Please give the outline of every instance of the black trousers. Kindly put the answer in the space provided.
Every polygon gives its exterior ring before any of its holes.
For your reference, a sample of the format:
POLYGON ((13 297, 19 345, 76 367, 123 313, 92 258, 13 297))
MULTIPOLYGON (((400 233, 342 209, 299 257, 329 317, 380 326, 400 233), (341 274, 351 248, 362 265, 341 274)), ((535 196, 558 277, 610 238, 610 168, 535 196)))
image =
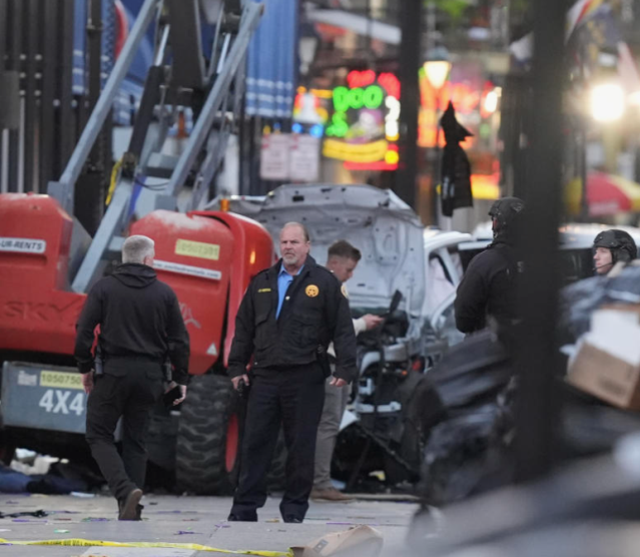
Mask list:
POLYGON ((294 518, 303 519, 309 507, 308 500, 313 483, 316 437, 324 401, 324 388, 325 376, 319 365, 312 364, 303 367, 262 370, 253 379, 248 401, 247 415, 245 424, 239 485, 236 490, 231 512, 238 520, 257 521, 257 509, 265 504, 267 495, 266 476, 270 467, 281 424, 283 428, 288 453, 286 465, 286 489, 280 505, 281 513, 284 519, 294 518))
POLYGON ((119 500, 125 499, 134 488, 144 488, 147 459, 145 441, 151 409, 163 393, 163 378, 160 364, 146 360, 119 360, 117 366, 105 366, 105 374, 95 378, 95 384, 87 403, 86 438, 93 456, 106 480, 113 495, 119 500), (114 441, 114 434, 118 421, 122 416, 122 458, 118 453, 114 441))

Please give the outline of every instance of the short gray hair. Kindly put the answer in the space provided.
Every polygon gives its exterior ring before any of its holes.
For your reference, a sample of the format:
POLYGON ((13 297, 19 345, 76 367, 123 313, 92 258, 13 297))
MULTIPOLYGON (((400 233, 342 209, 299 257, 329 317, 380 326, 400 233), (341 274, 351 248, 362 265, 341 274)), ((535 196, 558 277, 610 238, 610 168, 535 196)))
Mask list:
POLYGON ((155 252, 154 248, 155 244, 153 240, 146 236, 142 235, 134 235, 127 238, 124 243, 122 249, 122 257, 123 263, 133 263, 142 264, 146 257, 153 257, 155 252))
POLYGON ((295 221, 292 221, 288 222, 282 227, 281 232, 285 229, 291 227, 298 227, 302 230, 304 238, 306 242, 310 242, 310 235, 308 230, 306 226, 301 223, 295 221))

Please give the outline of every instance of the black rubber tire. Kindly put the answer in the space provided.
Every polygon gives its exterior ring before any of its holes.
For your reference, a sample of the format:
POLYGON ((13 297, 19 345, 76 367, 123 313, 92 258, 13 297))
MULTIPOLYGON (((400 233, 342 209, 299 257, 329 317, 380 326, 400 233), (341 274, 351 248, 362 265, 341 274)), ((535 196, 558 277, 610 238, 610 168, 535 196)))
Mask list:
MULTIPOLYGON (((182 404, 176 447, 176 478, 177 486, 180 491, 201 495, 230 495, 236 487, 239 461, 237 457, 231 470, 227 470, 226 458, 228 425, 233 415, 238 416, 239 409, 238 398, 230 380, 226 376, 214 375, 192 376, 186 399, 182 404)), ((241 431, 238 430, 237 447, 240 447, 241 431)))

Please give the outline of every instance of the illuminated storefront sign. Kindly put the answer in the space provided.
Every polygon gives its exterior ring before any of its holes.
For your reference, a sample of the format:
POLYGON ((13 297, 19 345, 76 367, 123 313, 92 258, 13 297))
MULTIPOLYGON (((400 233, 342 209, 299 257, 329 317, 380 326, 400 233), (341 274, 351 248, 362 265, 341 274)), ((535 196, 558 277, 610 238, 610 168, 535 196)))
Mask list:
MULTIPOLYGON (((495 86, 490 81, 479 79, 468 81, 462 79, 458 81, 455 77, 445 83, 441 90, 435 90, 429 82, 423 68, 419 73, 421 97, 421 103, 419 117, 419 131, 418 146, 425 148, 435 148, 438 131, 438 121, 442 112, 451 100, 461 124, 472 132, 475 136, 467 138, 463 145, 466 150, 475 144, 479 135, 479 125, 482 120, 489 117, 496 111, 497 105, 490 102, 492 96, 497 95, 495 86)), ((444 134, 440 133, 437 139, 440 147, 444 146, 444 134)))
POLYGON ((333 113, 326 129, 323 156, 345 161, 345 168, 353 170, 395 170, 399 162, 397 143, 399 137, 398 119, 400 112, 400 84, 396 76, 390 73, 377 74, 371 70, 362 72, 356 71, 350 72, 347 77, 348 86, 341 86, 333 89, 333 113))
POLYGON ((314 109, 318 118, 318 122, 324 126, 327 122, 329 118, 329 111, 333 96, 333 91, 326 89, 310 89, 309 91, 304 87, 299 87, 294 101, 293 114, 293 120, 297 122, 300 118, 303 106, 303 95, 308 92, 312 94, 314 99, 314 109))

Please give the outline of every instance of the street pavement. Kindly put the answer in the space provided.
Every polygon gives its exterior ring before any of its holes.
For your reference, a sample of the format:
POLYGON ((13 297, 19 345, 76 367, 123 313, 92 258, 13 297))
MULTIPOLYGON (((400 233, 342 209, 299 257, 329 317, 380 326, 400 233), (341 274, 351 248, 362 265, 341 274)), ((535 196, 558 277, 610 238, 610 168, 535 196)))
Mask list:
MULTIPOLYGON (((119 542, 165 542, 203 545, 226 550, 261 550, 286 552, 290 546, 303 546, 327 533, 344 531, 356 525, 366 524, 380 531, 384 538, 383 556, 398 556, 406 553, 404 541, 411 518, 417 507, 414 501, 401 502, 359 499, 348 503, 312 503, 303 524, 283 524, 278 508, 279 499, 271 497, 259 514, 259 523, 226 522, 232 499, 219 497, 159 496, 145 495, 142 522, 117 521, 115 499, 99 495, 87 498, 71 496, 15 495, 0 495, 0 512, 5 514, 43 510, 50 514, 43 518, 25 517, 0 519, 0 538, 8 540, 46 540, 75 538, 119 542)), ((224 553, 180 549, 88 547, 51 546, 1 546, 0 553, 3 557, 68 557, 197 557, 224 553)))

